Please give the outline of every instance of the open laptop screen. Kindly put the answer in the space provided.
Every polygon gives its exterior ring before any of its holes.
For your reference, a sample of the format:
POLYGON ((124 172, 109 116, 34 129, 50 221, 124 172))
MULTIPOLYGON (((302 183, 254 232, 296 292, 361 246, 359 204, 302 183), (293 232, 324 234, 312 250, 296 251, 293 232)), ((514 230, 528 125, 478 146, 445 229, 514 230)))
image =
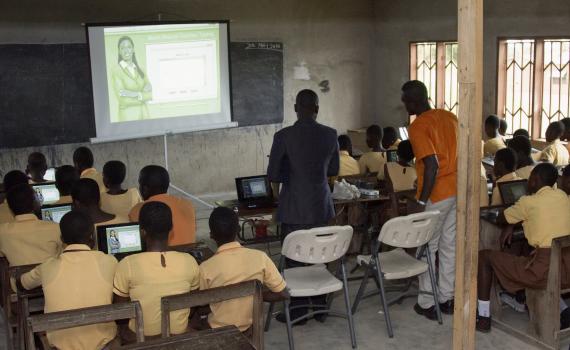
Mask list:
POLYGON ((97 229, 97 238, 99 250, 112 255, 119 255, 139 252, 143 251, 143 241, 140 232, 139 224, 134 223, 127 224, 100 226, 97 229))
POLYGON ((497 185, 499 189, 500 194, 503 201, 503 204, 507 205, 511 205, 515 203, 523 196, 527 194, 528 182, 527 180, 515 180, 517 181, 499 182, 497 185))
POLYGON ((51 182, 55 182, 55 175, 56 169, 54 168, 49 168, 48 170, 47 168, 45 175, 44 174, 44 179, 51 182))
POLYGON ((32 185, 38 199, 41 204, 48 204, 57 202, 61 198, 58 190, 56 187, 55 183, 44 183, 42 184, 36 184, 32 185))
POLYGON ((51 221, 59 224, 63 216, 71 210, 71 205, 67 204, 68 205, 54 205, 42 206, 41 210, 42 220, 47 221, 51 221))
POLYGON ((270 198, 271 196, 271 188, 267 176, 258 176, 239 178, 235 178, 238 195, 238 198, 240 201, 257 199, 270 198))

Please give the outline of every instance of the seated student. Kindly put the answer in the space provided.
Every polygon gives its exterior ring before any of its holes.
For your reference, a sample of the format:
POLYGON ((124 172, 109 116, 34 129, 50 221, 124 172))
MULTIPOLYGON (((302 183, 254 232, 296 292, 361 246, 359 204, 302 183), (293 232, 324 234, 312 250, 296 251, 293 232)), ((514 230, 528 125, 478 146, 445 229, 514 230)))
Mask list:
POLYGON ((498 187, 498 183, 508 181, 521 180, 521 178, 515 173, 517 162, 515 151, 510 148, 505 148, 500 150, 495 154, 493 171, 496 179, 497 179, 494 187, 492 193, 491 206, 503 205, 503 203, 498 187))
MULTIPOLYGON (((60 223, 62 241, 67 245, 60 256, 49 259, 31 271, 22 275, 19 281, 22 287, 29 290, 42 286, 45 300, 44 312, 49 313, 111 304, 113 296, 113 282, 117 261, 113 256, 92 249, 94 243, 92 239, 94 227, 91 219, 87 213, 80 211, 72 211, 64 215, 60 223)), ((116 326, 115 322, 104 323, 61 330, 47 333, 47 338, 51 346, 61 350, 90 349, 104 349, 116 336, 116 326)))
POLYGON ((74 165, 77 171, 81 178, 87 178, 92 179, 96 181, 102 193, 106 190, 103 181, 102 175, 93 167, 94 163, 94 158, 92 153, 90 149, 86 147, 79 147, 74 151, 73 158, 74 165))
POLYGON ((513 134, 513 138, 517 137, 518 136, 523 136, 530 140, 530 135, 528 131, 529 130, 523 129, 517 129, 513 134))
POLYGON ((96 227, 99 226, 125 223, 129 222, 129 218, 108 213, 100 209, 100 192, 96 182, 89 178, 84 178, 78 180, 74 185, 71 193, 72 199, 72 205, 73 209, 79 209, 84 211, 89 214, 96 227))
POLYGON ((500 118, 499 123, 499 133, 503 138, 504 141, 508 127, 508 124, 506 120, 504 118, 500 118))
MULTIPOLYGON (((552 164, 542 163, 534 168, 529 179, 528 187, 529 195, 523 197, 515 204, 499 215, 498 221, 511 225, 502 232, 500 239, 502 246, 509 245, 511 240, 515 224, 522 222, 525 236, 530 246, 536 248, 530 256, 516 256, 506 252, 489 250, 479 250, 478 284, 478 315, 476 325, 477 330, 484 332, 489 332, 491 328, 490 301, 490 291, 494 274, 504 290, 513 294, 526 288, 541 289, 546 287, 550 257, 550 247, 553 239, 559 237, 567 235, 570 224, 570 200, 565 192, 553 188, 558 176, 557 170, 552 164)), ((564 268, 570 264, 570 256, 564 254, 562 258, 561 285, 567 287, 570 283, 570 272, 564 268)))
POLYGON ((559 188, 569 195, 570 197, 570 166, 566 166, 563 170, 562 175, 560 179, 560 183, 559 188))
POLYGON ((42 153, 38 152, 34 152, 29 155, 27 164, 26 173, 30 176, 29 183, 34 184, 48 182, 44 178, 46 172, 48 168, 47 165, 47 161, 45 157, 42 153))
POLYGON ((401 141, 398 137, 398 133, 394 127, 385 127, 383 130, 382 146, 384 150, 397 150, 398 145, 401 141))
POLYGON ((65 165, 58 167, 55 173, 55 185, 58 190, 60 195, 60 200, 55 204, 68 204, 72 203, 71 193, 73 186, 79 177, 74 167, 69 165, 65 165))
POLYGON ((480 208, 489 206, 489 196, 488 187, 487 174, 484 166, 481 164, 480 186, 480 208))
POLYGON ((382 134, 383 132, 379 125, 372 125, 366 129, 366 141, 367 145, 370 149, 370 151, 363 154, 358 161, 361 174, 377 173, 378 179, 383 180, 384 178, 384 165, 387 161, 386 156, 381 147, 382 134))
MULTIPOLYGON (((139 190, 145 203, 155 201, 162 202, 168 205, 172 211, 173 223, 173 228, 168 240, 169 246, 183 245, 195 242, 196 223, 195 218, 195 211, 192 203, 188 200, 167 194, 170 182, 168 171, 161 166, 153 165, 145 166, 140 172, 139 177, 139 190)), ((139 213, 143 203, 139 203, 133 208, 129 214, 129 219, 133 222, 139 221, 139 213)))
MULTIPOLYGON (((190 254, 173 251, 168 251, 168 238, 173 226, 172 212, 167 204, 159 202, 144 203, 140 211, 140 228, 146 242, 146 252, 130 255, 123 259, 118 265, 114 280, 114 286, 115 302, 133 301, 138 300, 142 306, 144 325, 144 336, 157 336, 161 334, 161 297, 166 296, 186 293, 199 287, 199 275, 198 264, 190 254)), ((172 312, 170 318, 170 330, 172 334, 186 333, 190 309, 172 312)), ((129 324, 130 332, 122 327, 121 334, 123 339, 130 340, 135 329, 133 320, 129 324)))
POLYGON ((342 176, 359 175, 360 171, 358 163, 351 155, 352 150, 352 146, 350 138, 346 135, 340 135, 338 138, 340 158, 340 163, 339 172, 338 176, 342 176))
POLYGON ((121 186, 126 176, 126 168, 125 164, 119 161, 108 161, 103 168, 103 181, 108 191, 101 194, 101 206, 102 210, 107 212, 125 217, 129 215, 130 210, 137 204, 143 202, 138 190, 139 189, 133 188, 126 190, 121 187, 121 186))
POLYGON ((484 145, 484 156, 494 156, 497 151, 506 147, 505 143, 502 137, 499 133, 500 119, 495 115, 489 115, 485 121, 485 132, 488 138, 484 145))
POLYGON ((534 160, 531 155, 531 151, 532 147, 529 139, 524 136, 516 136, 509 141, 508 148, 512 149, 516 154, 517 161, 516 172, 517 176, 523 179, 528 179, 532 170, 536 164, 534 160))
POLYGON ((413 165, 414 155, 410 140, 405 140, 400 142, 397 148, 398 162, 389 162, 385 164, 385 177, 389 188, 394 192, 396 192, 414 189, 417 178, 416 168, 413 165))
MULTIPOLYGON (((13 170, 7 173, 6 173, 3 179, 4 190, 6 193, 13 187, 20 184, 28 184, 28 178, 26 174, 21 171, 17 170, 13 170)), ((0 224, 14 221, 14 215, 10 209, 7 201, 5 197, 3 201, 0 204, 0 224)))
POLYGON ((543 150, 540 156, 540 161, 551 163, 556 166, 564 166, 568 165, 570 156, 567 148, 561 143, 560 138, 564 133, 564 125, 560 122, 554 122, 548 125, 546 132, 546 141, 548 142, 548 146, 543 150))
MULTIPOLYGON (((235 240, 240 229, 238 217, 231 209, 223 207, 216 207, 209 218, 209 225, 212 239, 216 241, 218 248, 215 255, 200 265, 200 290, 225 286, 254 279, 259 280, 267 289, 263 294, 264 301, 276 301, 288 298, 285 282, 272 260, 262 251, 243 247, 235 240)), ((217 328, 232 325, 236 326, 243 332, 249 329, 252 325, 252 297, 226 301, 210 305, 211 312, 208 317, 207 322, 197 325, 193 321, 193 325, 200 329, 207 328, 217 328)))
POLYGON ((26 183, 11 187, 7 194, 7 201, 9 206, 15 217, 13 222, 5 223, 0 225, 0 255, 6 257, 11 266, 16 266, 41 263, 52 257, 57 256, 61 251, 62 244, 60 237, 60 230, 58 224, 52 222, 39 220, 34 213, 38 211, 40 207, 34 191, 31 186, 26 183))

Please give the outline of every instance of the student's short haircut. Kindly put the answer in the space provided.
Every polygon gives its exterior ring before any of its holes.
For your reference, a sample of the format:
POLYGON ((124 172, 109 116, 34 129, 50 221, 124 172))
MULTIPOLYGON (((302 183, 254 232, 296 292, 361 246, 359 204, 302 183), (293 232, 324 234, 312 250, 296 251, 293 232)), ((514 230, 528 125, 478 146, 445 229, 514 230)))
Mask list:
POLYGON ((4 190, 7 192, 13 187, 20 184, 28 184, 29 179, 27 175, 23 172, 19 170, 12 170, 5 174, 4 178, 3 179, 4 190))
POLYGON ((94 228, 94 224, 90 216, 85 211, 79 210, 72 210, 64 215, 61 220, 59 225, 60 227, 62 241, 66 244, 83 244, 89 242, 89 238, 93 236, 94 228))
POLYGON ((388 140, 393 142, 397 140, 398 136, 397 130, 393 127, 389 126, 391 127, 385 127, 383 130, 384 138, 388 140))
POLYGON ((170 182, 168 171, 164 168, 160 166, 156 165, 148 165, 143 168, 140 172, 139 177, 139 183, 149 187, 165 194, 168 190, 170 182))
POLYGON ((57 168, 55 174, 55 178, 56 186, 59 191, 61 195, 70 195, 73 188, 74 183, 79 180, 79 176, 76 170, 73 166, 69 165, 64 165, 57 168))
POLYGON ((28 157, 28 167, 32 169, 38 169, 47 168, 47 161, 45 155, 40 152, 32 152, 28 157))
POLYGON ((343 134, 343 135, 338 136, 339 149, 347 151, 348 150, 352 147, 351 140, 348 136, 343 134))
POLYGON ((564 118, 559 121, 564 125, 565 130, 568 131, 570 130, 570 118, 564 118))
POLYGON ((226 207, 216 207, 212 212, 209 219, 209 227, 216 240, 224 242, 229 242, 234 241, 237 234, 240 229, 239 224, 239 220, 237 214, 232 210, 226 207))
POLYGON ((169 206, 161 202, 151 202, 144 203, 140 211, 139 220, 140 229, 141 227, 151 239, 159 241, 168 241, 169 234, 173 227, 172 212, 169 206))
POLYGON ((495 129, 498 129, 500 126, 500 120, 498 116, 494 115, 490 115, 486 118, 485 122, 485 126, 489 125, 495 129))
POLYGON ((122 184, 126 176, 126 167, 123 162, 116 160, 112 160, 114 161, 109 161, 104 165, 103 170, 103 175, 108 183, 111 185, 118 185, 122 184))
POLYGON ((100 202, 100 190, 98 185, 96 181, 92 179, 88 178, 82 178, 75 182, 72 189, 71 195, 73 200, 78 202, 84 205, 98 205, 100 202))
POLYGON ((555 134, 556 136, 556 138, 560 138, 563 134, 565 130, 564 128, 564 124, 558 121, 556 121, 551 123, 550 123, 547 129, 547 134, 549 131, 555 134))
POLYGON ((512 149, 517 153, 520 153, 529 156, 531 155, 531 148, 532 150, 531 144, 529 138, 528 138, 524 136, 516 136, 508 142, 508 147, 512 149))
POLYGON ((408 140, 404 140, 399 143, 397 150, 398 158, 406 162, 411 162, 414 158, 414 154, 412 146, 410 141, 408 140))
POLYGON ((570 165, 566 165, 568 166, 564 167, 562 174, 562 176, 567 177, 569 177, 570 175, 570 165))
POLYGON ((525 129, 517 129, 513 134, 513 138, 519 136, 523 136, 527 138, 528 139, 530 139, 530 135, 528 131, 525 129))
POLYGON ((494 161, 496 162, 494 163, 499 163, 503 164, 506 170, 512 172, 516 170, 517 161, 517 157, 515 152, 513 149, 509 148, 504 148, 496 152, 494 161))
POLYGON ((86 147, 78 147, 74 152, 73 157, 73 161, 79 165, 84 167, 89 168, 93 167, 94 162, 94 158, 92 153, 90 149, 86 147))
POLYGON ((558 175, 558 171, 554 165, 550 163, 541 163, 534 167, 531 173, 531 176, 537 176, 542 181, 543 185, 552 186, 557 182, 558 175))
POLYGON ((366 132, 368 135, 377 137, 380 141, 381 140, 383 135, 383 131, 381 127, 375 124, 373 124, 367 128, 366 132))
POLYGON ((9 207, 14 215, 19 215, 31 213, 35 210, 35 203, 37 199, 36 194, 34 190, 31 186, 27 184, 19 184, 14 186, 7 192, 6 197, 7 202, 9 207))
POLYGON ((428 102, 428 92, 426 87, 424 83, 418 80, 412 80, 405 83, 402 87, 402 92, 408 97, 417 102, 428 102))
POLYGON ((508 128, 508 124, 506 120, 502 118, 500 118, 499 123, 499 130, 504 133, 506 133, 506 131, 508 128))

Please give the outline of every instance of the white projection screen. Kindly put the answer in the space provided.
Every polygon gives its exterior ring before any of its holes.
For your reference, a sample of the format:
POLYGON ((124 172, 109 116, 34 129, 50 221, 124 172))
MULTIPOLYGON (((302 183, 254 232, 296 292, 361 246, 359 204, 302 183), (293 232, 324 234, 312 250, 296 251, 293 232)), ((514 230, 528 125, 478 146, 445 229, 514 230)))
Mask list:
POLYGON ((227 21, 202 22, 133 24, 90 24, 86 26, 89 48, 97 137, 90 140, 96 143, 202 130, 232 127, 238 125, 232 121, 231 106, 229 52, 229 25, 227 21))

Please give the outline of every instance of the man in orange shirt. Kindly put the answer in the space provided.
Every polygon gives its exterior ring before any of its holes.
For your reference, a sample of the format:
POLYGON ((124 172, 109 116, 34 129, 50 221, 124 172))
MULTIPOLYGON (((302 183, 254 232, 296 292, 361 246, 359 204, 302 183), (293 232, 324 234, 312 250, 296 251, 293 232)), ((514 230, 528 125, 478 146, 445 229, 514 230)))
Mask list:
POLYGON ((142 197, 145 202, 137 204, 129 213, 129 219, 133 222, 138 222, 140 210, 144 203, 155 201, 162 202, 168 205, 172 212, 173 228, 169 236, 168 243, 169 246, 183 245, 195 242, 195 233, 196 229, 195 214, 195 210, 191 202, 185 199, 177 197, 167 194, 170 182, 168 171, 163 167, 155 165, 150 165, 143 168, 139 175, 139 190, 142 197))
MULTIPOLYGON (((416 80, 407 82, 402 88, 402 100, 409 114, 418 116, 409 128, 409 136, 416 159, 416 166, 418 181, 417 203, 427 211, 437 210, 441 213, 432 239, 429 243, 432 264, 436 261, 435 255, 439 250, 439 279, 437 284, 439 292, 439 305, 443 313, 452 314, 454 306, 455 258, 457 174, 457 151, 458 123, 457 118, 453 113, 440 109, 431 109, 426 88, 422 82, 416 80)), ((427 272, 419 277, 419 291, 418 302, 413 309, 419 314, 433 320, 437 319, 436 310, 432 296, 420 292, 431 292, 431 281, 427 272)))

